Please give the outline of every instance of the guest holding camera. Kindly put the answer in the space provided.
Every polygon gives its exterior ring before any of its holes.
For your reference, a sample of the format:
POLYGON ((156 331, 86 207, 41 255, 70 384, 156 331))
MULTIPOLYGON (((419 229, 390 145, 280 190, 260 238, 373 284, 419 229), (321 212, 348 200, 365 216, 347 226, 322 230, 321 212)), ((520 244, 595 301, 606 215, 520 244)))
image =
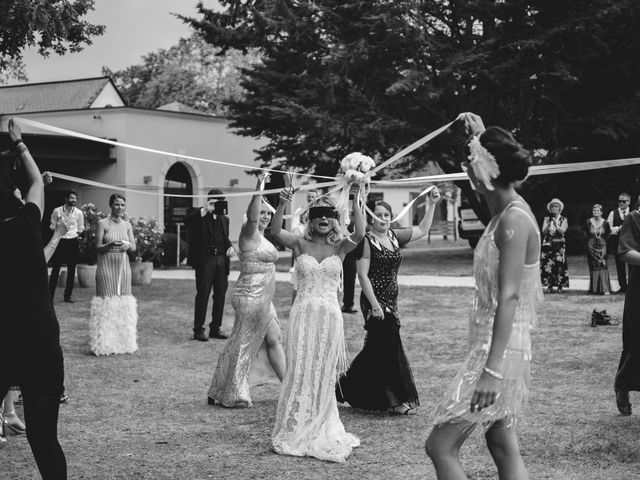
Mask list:
POLYGON ((222 196, 223 192, 218 189, 213 189, 208 192, 207 206, 189 213, 185 218, 185 224, 189 231, 189 243, 188 264, 194 268, 196 280, 196 290, 194 316, 193 340, 206 341, 210 338, 224 339, 228 338, 220 330, 224 309, 225 297, 228 285, 228 276, 230 268, 230 257, 236 253, 229 239, 229 220, 227 216, 227 203, 222 196), (208 305, 208 297, 213 289, 213 295, 212 320, 209 326, 209 337, 204 334, 204 326, 208 305))

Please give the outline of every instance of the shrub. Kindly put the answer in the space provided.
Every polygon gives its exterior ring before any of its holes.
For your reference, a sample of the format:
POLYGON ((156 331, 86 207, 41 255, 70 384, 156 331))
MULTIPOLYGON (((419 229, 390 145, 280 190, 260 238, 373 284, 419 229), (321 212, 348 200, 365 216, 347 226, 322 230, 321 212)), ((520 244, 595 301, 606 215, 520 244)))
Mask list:
POLYGON ((99 211, 93 203, 89 203, 81 206, 84 217, 84 233, 79 236, 79 263, 85 263, 91 265, 97 264, 96 236, 98 221, 107 217, 107 214, 99 211))
POLYGON ((136 261, 153 262, 155 266, 161 266, 165 252, 165 248, 163 240, 163 228, 155 218, 149 217, 143 217, 135 218, 131 217, 129 220, 132 226, 134 237, 136 241, 136 251, 131 254, 136 261))

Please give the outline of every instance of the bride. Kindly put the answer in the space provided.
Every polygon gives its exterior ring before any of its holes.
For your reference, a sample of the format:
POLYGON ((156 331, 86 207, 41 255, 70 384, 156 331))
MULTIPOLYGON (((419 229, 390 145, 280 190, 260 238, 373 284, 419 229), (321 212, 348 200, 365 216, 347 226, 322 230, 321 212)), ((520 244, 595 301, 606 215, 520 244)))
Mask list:
MULTIPOLYGON (((346 431, 339 417, 334 388, 337 375, 346 369, 347 364, 342 314, 336 293, 342 284, 342 260, 364 237, 365 223, 361 209, 354 205, 353 212, 355 230, 350 239, 345 236, 339 224, 339 215, 332 200, 321 197, 310 205, 308 222, 303 238, 281 229, 285 205, 291 201, 293 191, 288 189, 281 192, 280 201, 273 220, 271 232, 280 243, 292 250, 297 259, 298 294, 291 309, 286 344, 286 369, 277 409, 275 427, 271 438, 276 453, 298 456, 310 456, 329 461, 344 462, 353 448, 360 445, 359 439, 346 431)), ((360 189, 355 183, 353 189, 360 189)))

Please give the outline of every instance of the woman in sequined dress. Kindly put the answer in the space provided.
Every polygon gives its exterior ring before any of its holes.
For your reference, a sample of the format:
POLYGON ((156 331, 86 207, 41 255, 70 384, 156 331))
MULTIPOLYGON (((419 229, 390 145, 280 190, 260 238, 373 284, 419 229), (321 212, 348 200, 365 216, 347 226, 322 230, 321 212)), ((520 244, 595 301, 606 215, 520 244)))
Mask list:
POLYGON ((464 363, 436 409, 433 429, 426 443, 426 449, 434 464, 438 479, 467 479, 459 459, 459 450, 472 431, 479 426, 484 430, 488 448, 498 469, 498 478, 526 480, 528 475, 519 450, 516 428, 516 421, 529 391, 531 350, 530 330, 536 322, 535 305, 542 296, 539 261, 540 239, 536 221, 528 205, 515 191, 515 184, 527 176, 531 153, 521 147, 509 132, 499 127, 484 128, 480 117, 467 112, 462 117, 473 136, 468 145, 468 174, 473 186, 487 201, 492 217, 474 252, 475 295, 469 321, 469 352, 464 363))
POLYGON ((258 179, 257 192, 252 198, 247 211, 247 220, 242 227, 239 239, 241 270, 233 290, 232 305, 235 311, 235 320, 232 333, 223 351, 218 358, 217 365, 208 393, 208 404, 219 403, 226 407, 251 407, 250 384, 259 383, 274 372, 281 381, 284 376, 285 360, 277 314, 272 302, 275 291, 275 263, 277 259, 277 250, 263 235, 271 220, 271 211, 259 192, 266 176, 262 173, 258 179))
POLYGON ((369 205, 376 218, 369 216, 370 229, 356 250, 357 266, 360 284, 362 288, 360 303, 365 322, 364 327, 367 332, 362 351, 355 357, 347 371, 340 378, 336 386, 336 395, 339 402, 348 403, 353 407, 373 411, 387 411, 392 414, 411 415, 416 413, 415 407, 419 405, 419 400, 410 366, 402 344, 397 304, 398 290, 397 276, 402 258, 401 249, 409 243, 424 237, 430 231, 436 204, 440 197, 439 189, 435 188, 430 192, 424 217, 418 226, 405 228, 391 229, 390 224, 393 217, 391 206, 382 200, 369 205))

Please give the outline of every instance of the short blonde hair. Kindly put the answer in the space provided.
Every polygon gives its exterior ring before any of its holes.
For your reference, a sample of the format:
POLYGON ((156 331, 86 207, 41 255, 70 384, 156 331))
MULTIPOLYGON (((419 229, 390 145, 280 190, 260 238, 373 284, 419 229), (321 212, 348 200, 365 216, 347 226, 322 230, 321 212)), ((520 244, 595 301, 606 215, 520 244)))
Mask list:
MULTIPOLYGON (((346 238, 340 225, 339 219, 334 219, 332 218, 328 220, 331 226, 331 230, 326 236, 326 242, 337 247, 346 238)), ((311 203, 309 209, 318 206, 326 206, 335 208, 335 201, 328 197, 321 197, 311 203)), ((305 227, 304 234, 304 238, 308 240, 312 240, 312 231, 311 220, 309 220, 305 227)))

